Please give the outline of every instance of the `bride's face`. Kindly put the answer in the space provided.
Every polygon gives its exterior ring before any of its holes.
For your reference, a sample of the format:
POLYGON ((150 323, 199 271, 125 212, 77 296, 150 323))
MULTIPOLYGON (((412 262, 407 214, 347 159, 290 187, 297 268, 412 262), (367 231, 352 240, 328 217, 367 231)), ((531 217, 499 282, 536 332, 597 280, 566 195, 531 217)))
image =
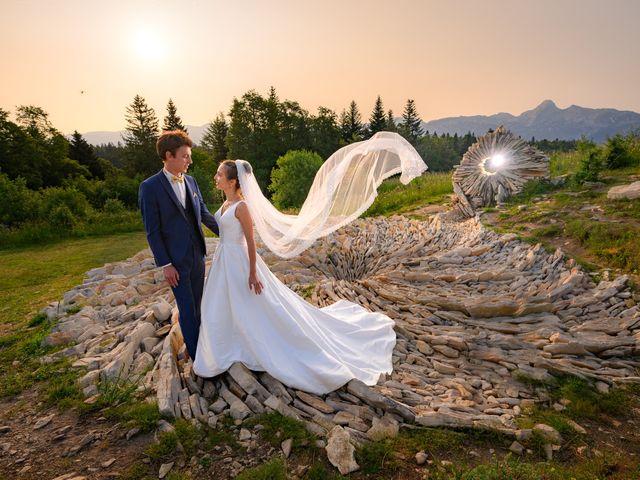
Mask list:
POLYGON ((223 164, 218 167, 216 174, 215 173, 214 180, 216 188, 224 191, 231 190, 235 188, 235 180, 229 180, 226 175, 226 170, 223 164))

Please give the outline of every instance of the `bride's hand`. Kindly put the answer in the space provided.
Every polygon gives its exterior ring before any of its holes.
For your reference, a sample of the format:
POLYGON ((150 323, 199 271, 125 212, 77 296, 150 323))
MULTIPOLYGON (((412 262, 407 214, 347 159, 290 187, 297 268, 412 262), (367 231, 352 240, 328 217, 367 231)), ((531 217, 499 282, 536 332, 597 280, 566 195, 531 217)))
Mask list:
POLYGON ((255 273, 250 273, 249 278, 249 285, 250 291, 252 288, 255 292, 255 293, 259 295, 263 289, 264 288, 262 284, 255 273))

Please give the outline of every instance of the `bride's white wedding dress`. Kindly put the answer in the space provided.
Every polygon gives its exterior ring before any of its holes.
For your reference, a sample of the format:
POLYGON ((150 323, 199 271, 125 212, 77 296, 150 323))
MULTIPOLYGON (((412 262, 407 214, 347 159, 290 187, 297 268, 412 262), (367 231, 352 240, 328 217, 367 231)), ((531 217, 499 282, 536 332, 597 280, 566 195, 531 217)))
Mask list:
POLYGON ((259 296, 249 289, 249 261, 246 243, 240 223, 234 213, 240 202, 236 202, 223 213, 219 210, 214 214, 220 229, 220 239, 205 284, 201 310, 201 324, 196 356, 193 367, 195 374, 204 377, 212 377, 225 371, 235 362, 241 362, 251 370, 266 371, 285 385, 316 394, 325 394, 356 378, 369 385, 375 384, 381 373, 392 373, 392 352, 396 339, 392 320, 381 313, 370 312, 356 304, 343 300, 321 309, 311 305, 281 282, 258 255, 256 263, 257 276, 265 288, 259 296))

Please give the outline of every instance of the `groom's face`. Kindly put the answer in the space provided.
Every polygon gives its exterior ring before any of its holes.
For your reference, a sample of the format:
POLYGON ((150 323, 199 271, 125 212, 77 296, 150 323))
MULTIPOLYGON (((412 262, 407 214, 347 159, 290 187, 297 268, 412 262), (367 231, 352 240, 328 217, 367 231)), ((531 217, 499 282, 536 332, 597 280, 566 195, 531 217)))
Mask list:
POLYGON ((189 146, 183 145, 176 150, 176 154, 172 155, 170 151, 166 153, 165 168, 170 172, 174 174, 182 173, 186 173, 189 166, 192 162, 191 153, 191 149, 189 146))

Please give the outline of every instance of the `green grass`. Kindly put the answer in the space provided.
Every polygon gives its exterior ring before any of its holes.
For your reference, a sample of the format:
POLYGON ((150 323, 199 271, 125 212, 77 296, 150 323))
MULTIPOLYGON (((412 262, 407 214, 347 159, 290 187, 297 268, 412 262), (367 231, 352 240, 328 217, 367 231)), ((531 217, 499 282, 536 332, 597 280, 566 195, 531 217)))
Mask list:
POLYGON ((529 203, 534 198, 552 192, 558 188, 546 180, 542 179, 543 180, 532 180, 526 183, 523 188, 519 193, 508 198, 507 203, 510 204, 516 204, 529 203))
POLYGON ((178 435, 175 430, 168 432, 163 432, 158 435, 158 441, 148 446, 145 450, 145 454, 149 456, 151 459, 158 460, 168 460, 174 457, 177 451, 178 439, 178 435))
POLYGON ((567 236, 573 238, 597 257, 615 267, 637 274, 640 270, 640 244, 637 240, 638 234, 638 227, 627 223, 611 223, 582 218, 573 218, 566 223, 564 231, 567 236))
POLYGON ((260 432, 260 436, 267 441, 274 447, 279 447, 282 441, 291 438, 293 441, 293 449, 312 444, 315 438, 311 433, 307 431, 303 423, 291 418, 284 416, 276 412, 259 415, 250 419, 245 422, 248 426, 259 424, 264 427, 260 432))
POLYGON ((570 152, 556 152, 551 155, 549 165, 550 169, 550 173, 552 177, 575 173, 579 168, 581 157, 575 150, 570 152))
MULTIPOLYGON (((535 424, 542 423, 549 425, 557 430, 567 440, 576 439, 579 435, 567 420, 601 420, 603 415, 622 416, 637 402, 640 389, 637 385, 612 389, 607 393, 599 393, 592 384, 582 379, 572 376, 566 375, 556 378, 551 382, 543 382, 520 376, 518 380, 538 389, 545 389, 552 401, 557 402, 562 399, 570 401, 564 410, 560 412, 553 409, 536 406, 524 412, 524 416, 518 418, 517 422, 520 428, 532 428, 535 424)), ((529 446, 541 456, 544 441, 534 438, 529 446)))
POLYGON ((3 274, 0 278, 0 328, 3 333, 0 337, 0 397, 15 395, 37 382, 50 381, 52 385, 46 395, 49 402, 56 403, 66 397, 75 398, 78 391, 73 391, 62 380, 67 374, 68 360, 62 360, 49 364, 41 364, 37 357, 61 348, 44 348, 40 343, 50 330, 49 322, 41 315, 35 314, 50 301, 61 299, 64 292, 81 283, 86 271, 106 263, 124 259, 136 253, 147 245, 143 233, 129 233, 120 235, 63 242, 51 245, 0 251, 0 262, 3 266, 3 274))
POLYGON ((562 227, 557 224, 550 224, 550 225, 534 229, 531 233, 535 238, 554 237, 560 235, 563 231, 562 227))
POLYGON ((317 463, 313 463, 303 478, 306 480, 346 480, 350 477, 343 476, 338 473, 335 469, 328 470, 326 466, 319 462, 315 462, 317 463))
POLYGON ((123 480, 141 480, 155 477, 150 477, 150 470, 149 466, 142 463, 138 462, 129 466, 129 467, 120 478, 123 480))
MULTIPOLYGON (((454 467, 447 469, 441 468, 437 470, 437 474, 428 478, 436 479, 485 480, 592 480, 607 478, 619 469, 619 459, 605 457, 588 460, 578 465, 563 465, 553 462, 526 462, 508 455, 502 459, 495 458, 492 462, 479 465, 468 470, 466 468, 454 467)), ((615 477, 619 478, 634 478, 632 477, 615 477)))
POLYGON ((100 402, 104 407, 115 406, 122 404, 130 403, 133 399, 134 395, 139 385, 140 377, 135 381, 128 378, 121 378, 120 373, 116 379, 102 379, 98 384, 98 390, 100 394, 100 402))
MULTIPOLYGON (((198 449, 210 450, 217 445, 227 445, 233 449, 242 453, 244 450, 238 443, 233 433, 225 428, 218 430, 214 430, 204 427, 196 427, 190 421, 183 419, 177 419, 174 424, 174 431, 160 433, 157 442, 148 446, 145 452, 149 457, 155 460, 167 461, 177 456, 178 453, 177 446, 179 442, 182 446, 184 451, 184 455, 188 457, 195 455, 198 449)), ((152 417, 151 406, 145 407, 149 415, 149 426, 153 422, 157 422, 157 419, 152 417)), ((141 417, 138 413, 137 418, 141 417)), ((157 406, 153 405, 157 410, 157 406)))
POLYGON ((367 442, 357 449, 356 454, 356 460, 360 467, 363 474, 375 474, 383 472, 387 474, 393 474, 400 466, 394 454, 392 442, 384 440, 375 442, 367 442))
POLYGON ((363 217, 398 214, 428 204, 441 203, 453 190, 451 179, 451 172, 440 172, 436 173, 426 173, 414 179, 407 185, 402 185, 397 176, 383 182, 378 189, 378 196, 370 208, 364 213, 363 217))
POLYGON ((86 271, 107 263, 125 259, 147 246, 144 233, 137 232, 61 242, 52 245, 6 250, 0 250, 0 262, 3 266, 3 274, 0 278, 0 323, 20 323, 36 314, 38 310, 51 301, 60 299, 65 291, 81 283, 86 271))
POLYGON ((464 432, 440 428, 420 428, 412 430, 402 430, 397 438, 386 440, 393 443, 394 448, 409 454, 422 450, 433 452, 442 450, 455 451, 462 448, 467 437, 464 432))
POLYGON ((245 470, 235 477, 238 480, 286 480, 287 477, 286 472, 286 466, 284 461, 279 458, 275 458, 257 467, 245 470))
POLYGON ((156 428, 158 420, 162 419, 156 403, 142 402, 132 402, 127 404, 118 406, 111 409, 107 409, 104 413, 107 418, 114 418, 125 423, 127 427, 131 428, 138 427, 143 432, 149 432, 156 428))

